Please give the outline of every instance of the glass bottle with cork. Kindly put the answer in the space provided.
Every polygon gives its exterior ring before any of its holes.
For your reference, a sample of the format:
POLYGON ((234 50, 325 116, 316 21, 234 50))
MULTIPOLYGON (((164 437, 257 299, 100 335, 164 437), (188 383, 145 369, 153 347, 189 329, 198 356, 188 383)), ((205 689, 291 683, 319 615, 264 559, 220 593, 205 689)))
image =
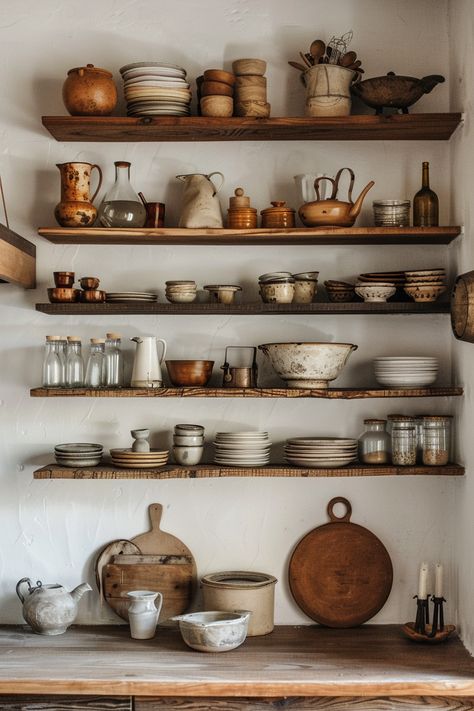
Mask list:
POLYGON ((115 161, 115 181, 112 187, 106 194, 99 208, 98 217, 101 224, 106 227, 119 228, 125 227, 134 228, 139 228, 144 226, 146 221, 146 210, 138 195, 133 188, 130 181, 130 170, 131 164, 126 161, 115 161))
POLYGON ((429 176, 429 162, 422 162, 422 187, 415 195, 413 201, 413 225, 421 227, 430 227, 439 225, 439 202, 438 197, 434 191, 430 189, 429 176))

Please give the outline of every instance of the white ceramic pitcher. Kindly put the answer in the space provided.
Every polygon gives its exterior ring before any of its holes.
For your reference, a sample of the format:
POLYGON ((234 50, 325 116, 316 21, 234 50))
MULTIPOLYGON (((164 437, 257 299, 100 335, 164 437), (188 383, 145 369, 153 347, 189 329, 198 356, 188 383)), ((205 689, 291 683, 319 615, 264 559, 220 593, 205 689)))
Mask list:
POLYGON ((135 639, 150 639, 154 637, 163 601, 163 595, 159 592, 143 590, 127 591, 127 596, 131 599, 131 603, 128 609, 128 616, 130 625, 131 637, 135 639), (158 603, 154 602, 158 597, 158 603))
POLYGON ((184 182, 184 188, 182 208, 179 223, 180 228, 223 228, 223 219, 218 194, 224 183, 224 177, 222 173, 218 172, 214 172, 208 175, 202 174, 195 174, 179 175, 175 177, 184 182), (218 189, 210 179, 215 175, 220 176, 222 181, 218 189))
MULTIPOLYGON (((316 201, 316 194, 314 186, 315 180, 319 177, 325 177, 325 174, 299 174, 294 176, 294 179, 300 200, 299 204, 304 203, 316 201)), ((320 188, 321 199, 325 199, 326 195, 326 185, 324 181, 320 188), (323 195, 321 191, 324 191, 323 195)))
POLYGON ((151 388, 163 386, 163 382, 161 369, 161 365, 166 355, 167 345, 165 340, 151 336, 138 336, 129 339, 137 344, 132 374, 131 383, 131 387, 146 387, 151 388), (158 342, 162 344, 163 350, 161 358, 158 358, 157 345, 158 342))

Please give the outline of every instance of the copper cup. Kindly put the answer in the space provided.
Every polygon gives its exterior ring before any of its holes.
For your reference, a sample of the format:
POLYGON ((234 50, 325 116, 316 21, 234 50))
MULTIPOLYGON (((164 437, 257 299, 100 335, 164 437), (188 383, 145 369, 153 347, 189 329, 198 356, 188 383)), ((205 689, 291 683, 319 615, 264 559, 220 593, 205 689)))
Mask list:
POLYGON ((73 286, 75 279, 75 273, 68 271, 59 271, 53 273, 54 280, 56 288, 70 288, 73 286))
POLYGON ((97 290, 99 286, 100 282, 99 278, 95 277, 82 277, 79 281, 80 284, 83 290, 97 290))
POLYGON ((158 202, 148 202, 145 207, 146 207, 146 220, 145 227, 150 228, 158 228, 164 226, 165 214, 165 204, 158 202))

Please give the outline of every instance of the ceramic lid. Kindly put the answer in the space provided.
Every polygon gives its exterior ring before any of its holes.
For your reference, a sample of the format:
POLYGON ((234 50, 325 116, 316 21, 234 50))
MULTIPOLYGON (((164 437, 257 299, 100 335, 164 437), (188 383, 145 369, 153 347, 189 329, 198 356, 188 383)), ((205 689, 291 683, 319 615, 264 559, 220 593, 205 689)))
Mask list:
POLYGON ((113 76, 111 72, 105 69, 96 67, 92 64, 88 64, 84 67, 78 67, 68 70, 67 74, 69 75, 73 73, 77 73, 82 74, 87 73, 93 73, 100 74, 106 77, 111 78, 113 76))
POLYGON ((288 213, 295 213, 294 209, 287 206, 285 201, 272 201, 271 203, 272 207, 265 209, 261 211, 261 215, 288 213))
POLYGON ((250 197, 244 195, 244 188, 239 187, 234 190, 235 196, 229 197, 229 203, 230 209, 243 208, 250 208, 250 197))
POLYGON ((201 580, 201 583, 212 587, 217 587, 239 589, 257 588, 275 584, 278 580, 273 576, 265 573, 241 571, 227 571, 229 572, 216 573, 204 576, 201 580))

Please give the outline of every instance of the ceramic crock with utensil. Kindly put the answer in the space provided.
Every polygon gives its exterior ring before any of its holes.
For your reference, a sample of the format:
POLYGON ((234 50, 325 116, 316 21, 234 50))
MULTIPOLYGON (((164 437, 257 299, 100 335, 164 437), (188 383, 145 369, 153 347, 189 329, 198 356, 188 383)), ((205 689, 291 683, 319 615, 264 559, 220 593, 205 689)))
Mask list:
POLYGON ((131 380, 131 387, 143 387, 147 388, 162 387, 163 381, 161 369, 161 365, 166 355, 167 345, 165 340, 151 336, 139 336, 129 339, 137 344, 131 380), (163 351, 160 359, 158 358, 157 347, 157 343, 161 343, 163 347, 163 351))
POLYGON ((223 387, 234 388, 257 388, 257 376, 258 370, 256 360, 256 355, 257 351, 256 347, 236 346, 227 346, 225 350, 225 361, 221 368, 224 372, 223 379, 223 387), (233 349, 252 350, 252 362, 250 366, 241 367, 230 366, 228 359, 228 350, 233 349))
POLYGON ((61 176, 61 201, 56 205, 54 213, 58 224, 64 227, 76 228, 92 226, 97 216, 97 210, 93 204, 95 198, 99 191, 102 184, 102 171, 98 165, 85 162, 68 162, 55 166, 59 169, 61 176), (91 198, 90 193, 91 172, 95 168, 99 174, 99 182, 97 188, 91 198))
POLYGON ((305 114, 310 117, 327 116, 346 116, 350 114, 351 108, 351 96, 350 89, 351 83, 356 76, 356 72, 335 64, 317 64, 308 68, 303 75, 303 82, 306 87, 306 105, 305 114))
POLYGON ((208 175, 204 174, 195 174, 179 175, 175 177, 182 181, 184 185, 181 213, 178 226, 181 228, 223 228, 223 222, 220 204, 218 194, 224 183, 224 177, 222 173, 216 171, 208 175), (216 187, 210 178, 216 175, 220 176, 222 181, 220 186, 216 187))
POLYGON ((36 633, 53 636, 63 634, 76 618, 78 610, 78 603, 84 593, 92 589, 87 583, 80 584, 69 593, 63 586, 56 584, 43 584, 39 580, 34 587, 30 578, 23 578, 16 584, 16 592, 23 605, 23 617, 36 633), (26 585, 28 591, 23 593, 21 588, 26 585))
POLYGON ((353 225, 360 212, 365 196, 375 183, 374 181, 370 181, 361 192, 357 199, 353 203, 352 196, 352 191, 355 178, 354 173, 351 168, 341 168, 333 179, 325 176, 316 179, 314 185, 316 193, 316 201, 303 204, 298 211, 301 219, 304 225, 309 227, 316 226, 334 226, 349 227, 353 225), (344 170, 348 171, 350 175, 350 182, 348 192, 348 201, 346 202, 337 199, 340 178, 344 170), (329 199, 322 199, 319 186, 321 181, 327 181, 331 183, 333 187, 331 195, 329 199))

